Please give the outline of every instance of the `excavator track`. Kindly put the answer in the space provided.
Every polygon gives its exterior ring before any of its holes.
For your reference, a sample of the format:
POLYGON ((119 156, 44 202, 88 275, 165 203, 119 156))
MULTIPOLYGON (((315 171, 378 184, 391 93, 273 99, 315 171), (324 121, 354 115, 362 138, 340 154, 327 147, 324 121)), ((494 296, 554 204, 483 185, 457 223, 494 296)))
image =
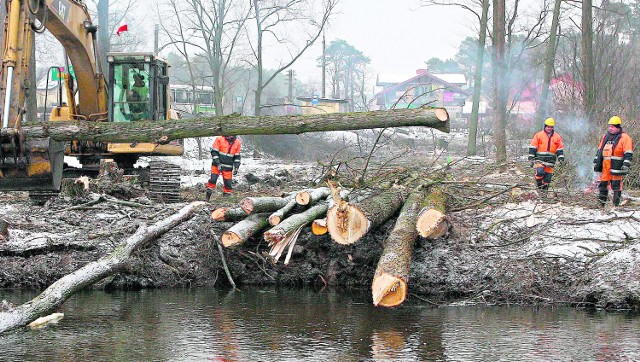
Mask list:
POLYGON ((150 199, 161 202, 169 203, 181 201, 180 192, 180 185, 181 167, 179 166, 163 160, 152 159, 149 164, 149 181, 148 194, 150 199))

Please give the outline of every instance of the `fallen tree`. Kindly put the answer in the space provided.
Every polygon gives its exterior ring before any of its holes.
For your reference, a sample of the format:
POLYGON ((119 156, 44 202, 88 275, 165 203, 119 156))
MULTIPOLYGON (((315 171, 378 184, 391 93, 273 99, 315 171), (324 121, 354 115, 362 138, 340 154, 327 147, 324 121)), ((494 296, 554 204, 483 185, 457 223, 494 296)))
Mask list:
POLYGON ((383 250, 376 269, 372 285, 372 292, 373 304, 377 306, 393 307, 399 305, 406 299, 408 278, 414 249, 414 245, 418 235, 415 225, 420 211, 425 201, 424 193, 420 191, 410 194, 402 209, 394 227, 387 238, 383 243, 383 250))
POLYGON ((250 117, 234 115, 192 118, 183 120, 125 122, 88 122, 82 121, 40 122, 22 126, 21 133, 26 138, 51 138, 57 141, 69 141, 74 140, 100 142, 153 142, 164 143, 177 139, 223 135, 256 135, 297 134, 311 132, 369 129, 375 128, 419 126, 429 127, 449 133, 449 117, 445 108, 419 108, 417 109, 400 109, 365 112, 337 113, 309 115, 271 116, 250 117))
POLYGON ((54 311, 58 307, 67 299, 76 292, 103 279, 108 276, 118 272, 124 267, 132 253, 146 245, 179 224, 190 218, 206 204, 202 202, 193 202, 183 208, 175 214, 148 227, 140 226, 137 231, 114 249, 110 254, 90 263, 55 282, 39 295, 30 301, 19 306, 7 312, 0 312, 0 334, 25 326, 31 322, 54 311))

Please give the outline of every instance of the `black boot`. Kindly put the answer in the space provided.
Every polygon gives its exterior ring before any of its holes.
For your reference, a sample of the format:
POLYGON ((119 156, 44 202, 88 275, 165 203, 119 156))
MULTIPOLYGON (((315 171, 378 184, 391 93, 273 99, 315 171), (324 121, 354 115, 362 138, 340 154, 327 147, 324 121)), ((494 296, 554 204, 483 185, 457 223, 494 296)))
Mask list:
POLYGON ((620 205, 621 199, 621 191, 614 191, 613 194, 613 205, 617 207, 618 206, 620 205))
POLYGON ((536 180, 536 185, 538 189, 542 189, 542 180, 536 180))
POLYGON ((209 188, 208 190, 207 188, 205 196, 205 201, 208 202, 209 202, 212 194, 212 192, 209 188))
POLYGON ((606 189, 604 192, 602 191, 599 192, 599 203, 601 207, 604 207, 607 201, 608 193, 608 192, 606 189))

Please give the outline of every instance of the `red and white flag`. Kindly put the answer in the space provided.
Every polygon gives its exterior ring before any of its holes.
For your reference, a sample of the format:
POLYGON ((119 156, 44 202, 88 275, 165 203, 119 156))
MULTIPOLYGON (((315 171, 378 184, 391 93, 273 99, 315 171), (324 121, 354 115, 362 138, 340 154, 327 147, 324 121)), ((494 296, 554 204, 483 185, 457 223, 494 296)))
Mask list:
POLYGON ((127 31, 128 31, 128 26, 125 22, 125 24, 120 25, 117 30, 116 33, 117 36, 120 36, 121 33, 127 31))

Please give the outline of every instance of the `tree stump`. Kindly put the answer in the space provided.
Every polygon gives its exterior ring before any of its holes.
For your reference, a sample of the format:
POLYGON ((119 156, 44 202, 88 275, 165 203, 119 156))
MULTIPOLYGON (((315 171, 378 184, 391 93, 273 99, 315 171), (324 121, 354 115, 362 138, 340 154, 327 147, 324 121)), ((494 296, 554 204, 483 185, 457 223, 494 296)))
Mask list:
POLYGON ((61 186, 61 193, 62 193, 71 197, 86 197, 89 193, 89 187, 90 183, 89 178, 85 176, 82 176, 76 179, 63 179, 61 186))

